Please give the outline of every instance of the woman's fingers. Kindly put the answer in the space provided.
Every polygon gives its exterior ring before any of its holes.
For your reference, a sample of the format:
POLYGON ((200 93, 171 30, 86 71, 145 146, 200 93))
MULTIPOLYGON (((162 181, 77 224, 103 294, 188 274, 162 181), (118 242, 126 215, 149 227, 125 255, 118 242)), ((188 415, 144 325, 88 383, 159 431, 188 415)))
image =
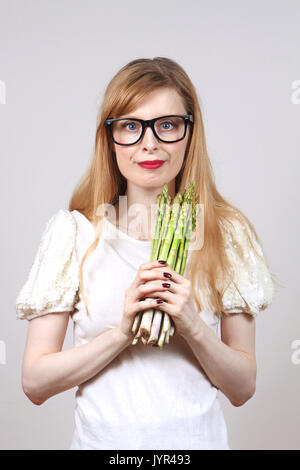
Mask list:
POLYGON ((182 277, 182 276, 177 273, 170 268, 166 267, 159 268, 155 267, 151 268, 153 269, 142 270, 138 273, 137 278, 137 286, 139 286, 147 282, 148 281, 157 279, 158 280, 167 281, 169 280, 177 284, 183 284, 182 277))
POLYGON ((137 289, 137 298, 144 297, 149 293, 153 293, 153 291, 164 291, 168 290, 173 293, 178 292, 179 287, 169 279, 165 279, 163 280, 159 280, 149 281, 144 284, 141 284, 137 289))
POLYGON ((141 311, 147 310, 151 308, 159 308, 159 307, 161 304, 161 302, 157 302, 157 300, 161 300, 154 298, 148 297, 144 299, 137 302, 133 304, 132 305, 131 313, 133 314, 134 313, 135 314, 141 311))
POLYGON ((162 260, 153 260, 148 262, 147 262, 140 265, 140 270, 144 270, 151 269, 157 267, 166 266, 166 263, 161 261, 162 260))
MULTIPOLYGON (((155 300, 160 300, 160 302, 155 306, 157 310, 161 310, 167 313, 172 316, 176 316, 180 309, 178 305, 175 303, 176 299, 176 295, 168 291, 162 292, 157 291, 152 294, 156 297, 160 298, 155 300)), ((142 304, 142 302, 139 303, 142 304)))
POLYGON ((185 278, 181 275, 175 271, 171 268, 167 266, 163 267, 154 268, 156 269, 152 271, 163 274, 164 272, 170 275, 170 279, 177 284, 184 284, 185 282, 185 278))
POLYGON ((136 275, 134 282, 134 284, 136 287, 142 283, 146 281, 142 280, 144 279, 145 273, 150 272, 155 268, 161 267, 163 265, 158 261, 160 260, 152 260, 154 261, 150 261, 141 265, 136 275))
POLYGON ((127 292, 131 302, 135 302, 147 295, 149 296, 155 290, 165 291, 167 289, 171 292, 179 294, 183 293, 185 288, 186 279, 178 273, 169 267, 160 263, 159 260, 154 260, 141 265, 133 284, 132 284, 127 292))

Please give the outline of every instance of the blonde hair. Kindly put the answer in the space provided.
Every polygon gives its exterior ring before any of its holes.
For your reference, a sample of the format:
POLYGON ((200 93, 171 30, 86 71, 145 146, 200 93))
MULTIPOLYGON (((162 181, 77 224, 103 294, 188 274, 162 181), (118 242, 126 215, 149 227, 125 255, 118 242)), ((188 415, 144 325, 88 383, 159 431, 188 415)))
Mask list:
MULTIPOLYGON (((235 219, 243 225, 248 224, 258 242, 260 241, 252 223, 241 211, 223 198, 216 187, 213 171, 207 150, 203 120, 196 90, 189 77, 182 67, 173 60, 163 57, 156 57, 152 59, 144 58, 133 60, 119 70, 107 86, 97 119, 97 126, 93 156, 85 174, 75 189, 69 203, 69 210, 77 210, 93 223, 95 231, 95 239, 84 255, 80 267, 80 288, 82 292, 87 313, 89 315, 88 304, 83 284, 83 265, 86 259, 96 249, 102 230, 103 215, 97 216, 97 209, 99 205, 115 203, 120 195, 125 195, 126 187, 126 180, 119 170, 113 150, 111 138, 105 126, 105 120, 110 117, 118 117, 134 110, 145 96, 157 89, 165 87, 175 89, 182 98, 187 114, 192 114, 194 123, 186 150, 182 167, 175 179, 175 193, 182 192, 190 181, 196 181, 195 194, 199 195, 199 204, 202 204, 204 216, 204 244, 200 250, 193 250, 190 255, 190 261, 187 265, 184 276, 191 280, 195 300, 200 311, 206 307, 204 299, 209 299, 209 307, 221 317, 223 307, 222 296, 233 275, 232 268, 225 252, 222 227, 222 221, 229 222, 235 219), (217 285, 217 279, 222 280, 217 285)), ((246 229, 246 233, 250 244, 259 256, 253 245, 246 229)), ((245 262, 244 253, 240 249, 239 255, 245 262)), ((232 236, 234 240, 234 230, 232 236)))

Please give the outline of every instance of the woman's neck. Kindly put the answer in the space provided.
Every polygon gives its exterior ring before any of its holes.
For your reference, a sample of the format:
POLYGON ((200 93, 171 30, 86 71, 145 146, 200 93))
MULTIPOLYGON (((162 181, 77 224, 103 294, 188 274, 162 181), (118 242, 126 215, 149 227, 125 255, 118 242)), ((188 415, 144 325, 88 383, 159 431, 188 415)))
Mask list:
MULTIPOLYGON (((127 184, 126 192, 124 196, 119 196, 119 199, 114 206, 115 207, 116 227, 120 230, 135 238, 145 241, 152 241, 152 232, 158 195, 163 191, 163 187, 158 187, 154 190, 137 188, 134 184, 127 184)), ((175 190, 175 182, 173 181, 168 184, 168 193, 173 199, 175 190)))
POLYGON ((152 241, 151 211, 148 207, 143 208, 142 214, 136 214, 133 216, 128 215, 129 211, 125 213, 119 210, 119 203, 115 204, 116 227, 120 230, 137 239, 143 241, 152 241), (147 214, 145 214, 146 209, 147 209, 147 214))

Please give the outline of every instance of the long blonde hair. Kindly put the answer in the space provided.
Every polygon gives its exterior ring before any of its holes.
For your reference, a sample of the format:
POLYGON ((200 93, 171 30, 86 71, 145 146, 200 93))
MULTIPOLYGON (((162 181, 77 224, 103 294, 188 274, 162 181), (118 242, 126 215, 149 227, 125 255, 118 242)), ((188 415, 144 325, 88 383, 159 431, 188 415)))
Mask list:
MULTIPOLYGON (((241 211, 223 198, 216 187, 213 171, 207 150, 203 120, 196 90, 188 75, 180 65, 173 60, 163 57, 156 57, 152 59, 144 58, 133 60, 119 70, 107 86, 97 119, 97 126, 93 156, 85 174, 75 189, 69 203, 69 210, 77 210, 93 223, 95 231, 95 239, 84 255, 80 267, 80 286, 88 316, 89 315, 88 304, 83 284, 83 265, 86 259, 95 249, 101 236, 103 216, 97 216, 97 209, 99 205, 115 203, 120 195, 125 195, 126 187, 126 180, 119 170, 113 150, 111 138, 105 126, 105 120, 109 117, 118 117, 134 110, 145 96, 156 89, 166 87, 175 89, 182 98, 187 114, 192 114, 194 123, 192 131, 186 150, 182 167, 175 179, 175 193, 182 192, 190 181, 196 181, 195 193, 199 195, 199 203, 202 204, 204 216, 204 244, 200 250, 193 250, 190 255, 190 263, 186 268, 184 276, 192 281, 194 298, 200 311, 207 306, 203 299, 209 299, 209 305, 220 317, 223 309, 222 295, 234 274, 225 250, 221 222, 235 219, 243 225, 248 224, 257 241, 261 244, 253 224, 241 211), (222 280, 217 285, 217 278, 222 280)), ((245 261, 243 250, 238 250, 241 259, 245 261)), ((250 245, 255 248, 248 235, 250 245)))

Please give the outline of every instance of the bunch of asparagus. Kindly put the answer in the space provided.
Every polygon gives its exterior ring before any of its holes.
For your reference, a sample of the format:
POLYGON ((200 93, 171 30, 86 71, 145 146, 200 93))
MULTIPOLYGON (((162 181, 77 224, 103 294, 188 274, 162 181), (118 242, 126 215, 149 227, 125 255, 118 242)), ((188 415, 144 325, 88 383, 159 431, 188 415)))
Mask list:
MULTIPOLYGON (((196 208, 199 200, 199 196, 193 201, 195 190, 195 183, 191 181, 185 189, 184 194, 177 193, 172 203, 171 197, 168 193, 168 188, 167 184, 164 185, 163 190, 157 197, 151 248, 151 260, 162 260, 166 261, 166 265, 170 267, 180 274, 184 274, 188 253, 188 248, 191 236, 196 227, 196 208)), ((133 323, 132 331, 135 335, 132 345, 136 344, 140 337, 143 343, 163 348, 164 342, 169 343, 169 337, 174 335, 175 331, 175 324, 168 314, 157 309, 152 308, 145 311, 138 312, 133 323)))

